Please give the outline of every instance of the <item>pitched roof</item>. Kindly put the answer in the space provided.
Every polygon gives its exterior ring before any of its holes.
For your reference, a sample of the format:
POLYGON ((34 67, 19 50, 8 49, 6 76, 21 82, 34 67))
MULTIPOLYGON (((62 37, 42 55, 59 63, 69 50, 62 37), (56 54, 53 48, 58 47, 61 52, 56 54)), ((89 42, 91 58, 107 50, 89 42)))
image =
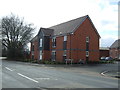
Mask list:
POLYGON ((111 48, 116 48, 120 47, 120 39, 116 40, 110 47, 111 48))
POLYGON ((32 42, 38 39, 38 35, 37 35, 29 42, 32 42))
POLYGON ((70 33, 74 33, 75 30, 83 23, 86 18, 88 18, 90 21, 92 25, 95 29, 94 29, 97 35, 100 37, 100 36, 92 22, 89 16, 87 15, 85 16, 79 17, 79 18, 68 21, 54 26, 47 28, 40 28, 39 32, 38 33, 39 35, 40 31, 43 31, 44 35, 47 36, 54 36, 65 35, 70 33))
POLYGON ((84 20, 89 16, 87 15, 76 19, 65 22, 51 27, 48 28, 53 29, 54 29, 54 35, 58 35, 63 34, 72 33, 84 20))
MULTIPOLYGON (((40 28, 41 32, 42 30, 44 34, 44 36, 48 36, 53 35, 53 31, 55 31, 53 29, 45 28, 40 28)), ((39 30, 39 32, 40 32, 40 31, 39 30)))
POLYGON ((79 18, 68 21, 54 26, 48 28, 53 29, 54 29, 54 35, 62 35, 70 33, 74 33, 75 30, 83 23, 86 18, 88 18, 90 21, 92 25, 93 26, 96 33, 99 37, 100 37, 100 36, 95 27, 93 23, 92 22, 92 21, 88 15, 80 17, 79 18))

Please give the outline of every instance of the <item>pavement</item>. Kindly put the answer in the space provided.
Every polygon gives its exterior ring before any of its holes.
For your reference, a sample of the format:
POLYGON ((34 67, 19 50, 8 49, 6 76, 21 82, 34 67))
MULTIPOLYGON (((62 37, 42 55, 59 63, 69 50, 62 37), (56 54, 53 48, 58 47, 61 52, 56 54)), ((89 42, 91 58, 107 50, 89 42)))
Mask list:
POLYGON ((2 71, 0 74, 2 73, 2 88, 36 88, 40 89, 53 88, 67 88, 65 89, 74 88, 118 88, 118 78, 108 77, 110 76, 105 76, 101 75, 101 73, 107 71, 118 70, 118 63, 114 64, 110 64, 92 65, 49 65, 41 64, 29 63, 25 62, 11 61, 3 60, 2 63, 2 71))

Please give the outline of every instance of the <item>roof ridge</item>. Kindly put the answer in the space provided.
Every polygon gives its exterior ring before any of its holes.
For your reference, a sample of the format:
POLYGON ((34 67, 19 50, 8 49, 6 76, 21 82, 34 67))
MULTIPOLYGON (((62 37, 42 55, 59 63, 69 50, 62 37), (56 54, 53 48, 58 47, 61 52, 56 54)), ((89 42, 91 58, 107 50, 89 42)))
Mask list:
POLYGON ((78 18, 69 20, 62 23, 57 24, 53 26, 49 27, 50 28, 57 26, 70 22, 81 18, 88 17, 88 15, 84 15, 86 16, 82 16, 78 18))

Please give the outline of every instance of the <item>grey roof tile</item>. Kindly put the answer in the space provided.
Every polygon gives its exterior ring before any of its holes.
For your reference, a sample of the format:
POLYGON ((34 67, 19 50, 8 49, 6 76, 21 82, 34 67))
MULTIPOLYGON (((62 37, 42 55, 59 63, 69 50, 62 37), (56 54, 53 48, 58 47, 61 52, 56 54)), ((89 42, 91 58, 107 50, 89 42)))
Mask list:
POLYGON ((48 28, 53 29, 54 29, 54 35, 58 35, 63 34, 70 33, 74 31, 86 18, 88 15, 81 17, 76 19, 65 22, 51 27, 48 28))
POLYGON ((111 48, 116 48, 120 47, 120 39, 116 40, 110 47, 111 48))
POLYGON ((97 31, 92 22, 88 15, 85 16, 79 17, 79 18, 68 21, 54 26, 47 28, 40 28, 40 30, 39 31, 37 35, 41 32, 40 31, 43 31, 45 36, 56 36, 63 35, 71 33, 73 33, 83 22, 87 17, 91 22, 92 24, 95 29, 95 31, 98 35, 100 38, 100 36, 97 31))

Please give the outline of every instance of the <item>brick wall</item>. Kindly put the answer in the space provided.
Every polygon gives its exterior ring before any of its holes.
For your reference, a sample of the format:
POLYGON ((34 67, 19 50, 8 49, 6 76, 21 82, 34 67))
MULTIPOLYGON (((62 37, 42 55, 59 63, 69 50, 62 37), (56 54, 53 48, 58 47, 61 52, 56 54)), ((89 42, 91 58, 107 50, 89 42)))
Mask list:
POLYGON ((34 56, 34 59, 39 59, 39 54, 38 45, 38 41, 36 40, 33 42, 31 42, 31 48, 30 52, 31 50, 30 55, 32 59, 32 52, 34 56), (34 43, 34 51, 32 51, 32 46, 34 43))
POLYGON ((116 49, 118 48, 113 48, 111 49, 110 50, 110 57, 114 58, 112 59, 118 58, 119 60, 120 54, 120 50, 116 49))
MULTIPOLYGON (((78 60, 82 59, 86 60, 86 37, 88 36, 90 37, 89 46, 89 60, 94 61, 98 61, 99 59, 99 37, 96 32, 94 27, 92 25, 88 18, 77 28, 77 29, 74 33, 70 35, 71 34, 67 35, 67 58, 70 59, 68 58, 74 59, 74 62, 78 62, 78 60)), ((62 63, 63 59, 63 46, 64 36, 60 36, 56 37, 56 47, 53 48, 52 45, 52 40, 50 37, 50 42, 47 43, 50 43, 50 51, 44 50, 43 53, 43 59, 46 60, 51 59, 51 54, 52 50, 56 50, 56 59, 57 61, 61 61, 62 63)), ((33 42, 35 46, 34 51, 34 59, 39 59, 38 41, 35 41, 33 42)))
MULTIPOLYGON (((86 37, 88 36, 90 37, 89 48, 90 52, 89 53, 89 60, 94 61, 98 61, 99 59, 99 37, 96 33, 92 25, 91 24, 91 23, 87 18, 74 33, 70 35, 67 35, 67 58, 75 59, 74 60, 74 62, 76 62, 80 59, 82 59, 86 60, 86 37), (71 52, 70 50, 71 48, 71 52)), ((56 50, 56 60, 59 61, 63 61, 63 43, 64 37, 62 36, 60 36, 56 38, 57 44, 56 42, 56 47, 54 48, 52 48, 52 46, 51 47, 51 49, 54 49, 56 50)), ((50 41, 51 43, 50 45, 52 45, 52 42, 53 41, 50 41)))
POLYGON ((103 57, 109 57, 109 50, 100 50, 100 58, 103 57))

